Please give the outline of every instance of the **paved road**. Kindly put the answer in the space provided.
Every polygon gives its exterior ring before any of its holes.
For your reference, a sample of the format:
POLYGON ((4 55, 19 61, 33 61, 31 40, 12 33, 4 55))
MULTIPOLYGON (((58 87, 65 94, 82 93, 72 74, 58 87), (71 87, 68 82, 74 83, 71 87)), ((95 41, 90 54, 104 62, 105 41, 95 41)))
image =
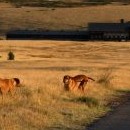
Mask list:
POLYGON ((111 113, 107 115, 109 116, 104 117, 100 120, 93 124, 91 127, 85 129, 88 130, 130 130, 130 98, 126 103, 122 105, 115 109, 116 110, 111 113))

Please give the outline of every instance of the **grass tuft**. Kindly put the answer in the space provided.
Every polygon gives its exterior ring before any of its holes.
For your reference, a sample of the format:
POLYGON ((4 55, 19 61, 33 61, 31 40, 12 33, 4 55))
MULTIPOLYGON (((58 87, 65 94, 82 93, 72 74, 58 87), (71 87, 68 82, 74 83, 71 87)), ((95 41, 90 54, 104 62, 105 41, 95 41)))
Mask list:
POLYGON ((99 78, 97 81, 97 83, 104 85, 102 86, 110 87, 111 85, 111 81, 113 78, 112 73, 112 69, 111 68, 107 68, 104 72, 99 78))

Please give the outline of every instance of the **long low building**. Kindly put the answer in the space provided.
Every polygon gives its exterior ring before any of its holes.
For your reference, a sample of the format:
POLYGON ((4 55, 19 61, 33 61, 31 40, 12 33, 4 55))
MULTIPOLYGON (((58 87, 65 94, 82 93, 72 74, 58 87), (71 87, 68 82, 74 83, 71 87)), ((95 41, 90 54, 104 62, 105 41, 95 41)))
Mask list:
POLYGON ((126 24, 122 18, 121 21, 118 23, 89 23, 88 26, 89 39, 92 40, 116 40, 121 41, 123 40, 127 41, 125 40, 130 40, 130 22, 126 22, 126 24))
POLYGON ((25 40, 30 39, 39 39, 44 40, 42 39, 49 40, 88 40, 88 36, 87 31, 52 31, 36 30, 12 30, 14 31, 9 31, 6 35, 6 39, 17 39, 22 40, 27 39, 25 40))

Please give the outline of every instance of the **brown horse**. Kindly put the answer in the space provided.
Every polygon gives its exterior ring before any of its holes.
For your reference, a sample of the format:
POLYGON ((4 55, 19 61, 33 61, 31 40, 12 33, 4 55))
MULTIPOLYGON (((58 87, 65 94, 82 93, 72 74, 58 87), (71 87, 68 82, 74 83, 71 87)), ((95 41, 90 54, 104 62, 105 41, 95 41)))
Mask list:
POLYGON ((63 77, 63 81, 65 90, 74 90, 72 89, 77 88, 83 91, 84 91, 84 89, 86 85, 89 80, 95 81, 93 78, 89 77, 88 77, 85 75, 77 75, 73 77, 69 76, 70 75, 66 75, 63 77))
POLYGON ((0 88, 2 95, 2 99, 4 94, 5 95, 7 92, 11 92, 11 94, 12 94, 16 86, 17 88, 20 84, 20 80, 17 78, 8 79, 4 79, 0 78, 0 88))

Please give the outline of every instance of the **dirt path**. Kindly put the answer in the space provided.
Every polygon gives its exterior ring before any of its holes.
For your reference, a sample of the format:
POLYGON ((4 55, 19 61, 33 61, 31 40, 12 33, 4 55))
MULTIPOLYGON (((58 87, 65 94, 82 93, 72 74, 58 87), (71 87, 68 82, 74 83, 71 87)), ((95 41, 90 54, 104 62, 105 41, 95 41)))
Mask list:
POLYGON ((130 130, 130 97, 128 101, 117 108, 112 112, 105 117, 98 121, 88 128, 85 130, 130 130))

